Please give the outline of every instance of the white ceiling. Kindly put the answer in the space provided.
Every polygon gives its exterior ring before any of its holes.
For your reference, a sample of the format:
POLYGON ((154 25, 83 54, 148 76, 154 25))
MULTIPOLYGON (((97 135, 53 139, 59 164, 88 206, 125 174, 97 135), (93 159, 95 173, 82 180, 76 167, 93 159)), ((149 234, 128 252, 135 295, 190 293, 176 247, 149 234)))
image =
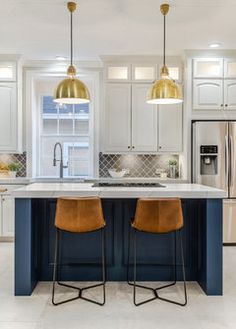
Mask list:
MULTIPOLYGON (((159 11, 159 5, 164 1, 154 0, 77 0, 78 10, 75 15, 75 55, 77 59, 98 59, 99 55, 149 55, 162 53, 162 29, 163 18, 159 11)), ((54 59, 56 55, 69 56, 69 15, 66 8, 66 1, 60 0, 0 0, 0 53, 22 54, 27 59, 54 59)), ((236 0, 174 0, 167 2, 171 5, 170 12, 167 18, 167 53, 171 55, 181 53, 183 49, 206 49, 210 42, 220 42, 225 49, 236 49, 235 35, 236 31, 236 0)))

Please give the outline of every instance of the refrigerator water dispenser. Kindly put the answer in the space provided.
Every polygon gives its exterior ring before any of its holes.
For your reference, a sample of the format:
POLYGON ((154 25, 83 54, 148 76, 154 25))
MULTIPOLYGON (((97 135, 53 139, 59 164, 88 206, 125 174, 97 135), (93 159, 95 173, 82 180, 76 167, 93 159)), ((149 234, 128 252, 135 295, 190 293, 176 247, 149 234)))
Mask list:
POLYGON ((200 148, 200 174, 203 175, 217 175, 218 161, 218 157, 217 152, 218 154, 218 149, 217 145, 201 145, 200 148))

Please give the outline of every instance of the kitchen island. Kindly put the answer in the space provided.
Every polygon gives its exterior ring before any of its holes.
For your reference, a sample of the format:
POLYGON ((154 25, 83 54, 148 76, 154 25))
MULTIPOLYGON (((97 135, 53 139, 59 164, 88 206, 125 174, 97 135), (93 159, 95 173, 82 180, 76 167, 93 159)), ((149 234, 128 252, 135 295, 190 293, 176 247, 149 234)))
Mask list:
MULTIPOLYGON (((222 199, 227 196, 224 191, 206 186, 194 184, 165 184, 165 187, 93 187, 91 183, 36 183, 14 190, 15 203, 15 295, 30 295, 38 281, 52 281, 52 276, 55 234, 54 219, 57 198, 61 196, 99 196, 102 200, 103 209, 106 222, 107 281, 126 281, 128 238, 130 222, 134 215, 137 199, 141 197, 164 198, 181 197, 184 217, 184 225, 183 234, 185 255, 186 275, 188 281, 197 281, 207 295, 222 295, 223 291, 222 282, 222 199)), ((82 234, 76 234, 62 233, 62 256, 61 279, 68 281, 95 281, 101 279, 99 236, 98 232, 82 234)), ((138 281, 169 281, 173 279, 173 254, 174 238, 173 234, 164 234, 160 235, 137 233, 142 247, 138 253, 138 281)), ((180 266, 178 266, 177 274, 179 280, 182 280, 180 266)), ((180 265, 180 255, 177 254, 177 264, 180 265)))

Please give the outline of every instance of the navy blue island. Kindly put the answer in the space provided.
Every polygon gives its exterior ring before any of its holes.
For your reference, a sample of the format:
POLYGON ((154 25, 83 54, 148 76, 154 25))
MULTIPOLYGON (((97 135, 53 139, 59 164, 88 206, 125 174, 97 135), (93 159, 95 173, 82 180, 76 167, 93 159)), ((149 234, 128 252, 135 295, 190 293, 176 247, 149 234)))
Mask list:
MULTIPOLYGON (((61 196, 97 196, 101 197, 106 224, 107 281, 126 281, 128 238, 130 222, 134 215, 137 199, 141 197, 164 198, 181 197, 184 217, 184 227, 183 232, 186 272, 186 280, 191 281, 197 281, 207 295, 223 295, 222 276, 222 199, 226 196, 224 191, 209 187, 195 184, 168 184, 164 187, 158 188, 138 187, 94 187, 89 183, 34 183, 14 191, 15 203, 15 296, 31 295, 38 281, 52 281, 55 235, 54 218, 57 198, 61 196)), ((62 257, 61 280, 70 281, 99 281, 101 277, 99 240, 100 236, 98 232, 77 234, 62 233, 62 257)), ((171 281, 173 277, 173 252, 174 238, 172 234, 155 235, 151 234, 138 233, 138 238, 142 247, 138 252, 138 281, 171 281)), ((182 280, 181 267, 177 267, 178 280, 182 280)), ((180 266, 180 255, 177 255, 177 262, 180 266)))

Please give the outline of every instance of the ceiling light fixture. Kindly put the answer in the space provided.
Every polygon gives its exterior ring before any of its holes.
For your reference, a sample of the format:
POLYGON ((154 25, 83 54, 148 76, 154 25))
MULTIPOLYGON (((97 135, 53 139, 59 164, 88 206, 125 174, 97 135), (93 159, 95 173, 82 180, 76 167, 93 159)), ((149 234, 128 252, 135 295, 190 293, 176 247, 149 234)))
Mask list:
POLYGON ((152 104, 172 104, 179 103, 183 102, 181 90, 179 86, 174 80, 170 78, 168 69, 166 65, 166 16, 169 10, 169 4, 163 4, 160 6, 160 10, 163 15, 164 19, 164 23, 163 54, 163 66, 161 69, 161 78, 155 81, 151 87, 148 92, 147 99, 147 103, 152 104))
POLYGON ((56 60, 61 61, 63 61, 67 59, 66 57, 62 56, 56 56, 56 60))
POLYGON ((84 83, 80 80, 76 78, 76 69, 73 63, 73 13, 76 9, 76 3, 72 2, 68 2, 67 7, 70 13, 70 44, 71 48, 70 65, 67 70, 68 77, 60 82, 56 89, 54 97, 54 101, 61 104, 73 104, 90 103, 90 97, 88 89, 84 83))
POLYGON ((208 45, 210 46, 208 47, 212 48, 216 48, 220 47, 220 43, 212 43, 208 45))

